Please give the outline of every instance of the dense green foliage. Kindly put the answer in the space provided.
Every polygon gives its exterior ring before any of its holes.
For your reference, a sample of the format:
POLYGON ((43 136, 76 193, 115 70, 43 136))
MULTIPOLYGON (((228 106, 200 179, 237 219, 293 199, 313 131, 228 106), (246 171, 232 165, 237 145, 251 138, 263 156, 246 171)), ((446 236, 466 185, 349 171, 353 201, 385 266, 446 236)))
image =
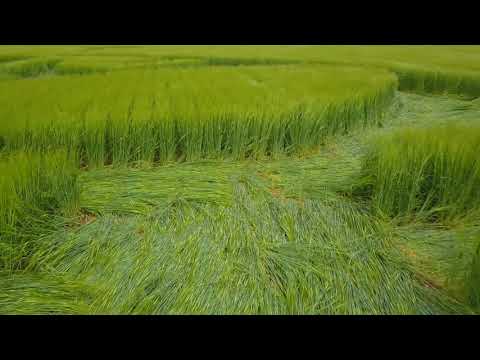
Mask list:
MULTIPOLYGON (((53 68, 46 68, 45 73, 70 74, 87 74, 93 72, 106 72, 124 69, 162 67, 198 67, 244 65, 269 65, 307 63, 363 66, 373 68, 381 68, 389 70, 399 75, 401 89, 425 92, 441 92, 460 93, 472 96, 479 96, 480 47, 476 46, 310 46, 305 46, 79 46, 3 46, 0 50, 0 74, 7 72, 2 70, 1 60, 10 61, 12 66, 16 67, 14 60, 25 58, 47 61, 46 58, 61 59, 53 68)), ((21 71, 17 76, 28 77, 39 73, 35 71, 31 74, 21 71)))
POLYGON ((383 213, 390 216, 424 216, 431 219, 442 220, 460 216, 471 215, 480 209, 480 135, 480 126, 455 124, 443 126, 419 128, 415 127, 402 129, 376 139, 364 160, 364 187, 372 194, 374 206, 383 213))
POLYGON ((480 308, 480 102, 480 47, 429 46, 0 46, 0 314, 479 314, 480 308))
POLYGON ((0 82, 0 116, 7 120, 0 130, 5 151, 24 149, 39 151, 62 148, 78 154, 83 165, 123 164, 136 161, 163 162, 182 159, 191 160, 209 157, 232 157, 237 160, 247 157, 275 156, 283 152, 292 153, 318 146, 327 135, 347 132, 354 128, 376 123, 392 99, 396 85, 396 78, 384 71, 369 71, 357 68, 313 67, 231 67, 191 69, 137 70, 104 75, 0 82))
POLYGON ((77 209, 80 190, 77 183, 77 172, 74 162, 64 152, 48 154, 38 154, 18 153, 0 162, 0 269, 22 267, 26 256, 41 236, 56 229, 60 217, 67 217, 73 215, 77 209))

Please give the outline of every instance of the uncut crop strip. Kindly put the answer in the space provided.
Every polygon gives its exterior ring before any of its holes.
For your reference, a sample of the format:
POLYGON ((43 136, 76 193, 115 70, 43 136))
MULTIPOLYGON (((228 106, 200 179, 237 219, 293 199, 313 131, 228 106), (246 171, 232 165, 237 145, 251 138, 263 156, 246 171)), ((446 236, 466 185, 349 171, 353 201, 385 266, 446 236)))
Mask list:
POLYGON ((2 128, 0 134, 5 152, 20 149, 39 151, 62 148, 77 155, 80 165, 124 164, 138 161, 157 162, 222 157, 237 159, 293 153, 320 145, 327 135, 346 133, 357 127, 375 124, 393 98, 396 87, 396 77, 386 72, 374 72, 353 68, 337 69, 329 67, 278 67, 245 67, 185 70, 131 71, 119 72, 110 75, 42 80, 35 80, 27 83, 3 82, 0 86, 0 92, 8 91, 17 95, 2 103, 2 118, 10 120, 2 128), (75 92, 65 94, 65 85, 75 92), (15 110, 21 106, 25 109, 20 113, 15 110), (52 106, 54 96, 58 105, 52 106), (32 102, 32 92, 37 94, 32 102))
POLYGON ((64 152, 60 152, 41 154, 34 154, 21 152, 12 155, 5 159, 0 160, 0 270, 21 267, 31 250, 39 240, 40 237, 55 229, 63 218, 76 213, 78 208, 79 188, 77 182, 77 172, 74 160, 64 152))
POLYGON ((442 126, 418 127, 401 129, 378 138, 371 146, 363 164, 363 182, 360 187, 372 196, 373 206, 380 213, 390 216, 411 217, 415 216, 435 220, 447 220, 468 215, 477 216, 480 204, 480 162, 478 156, 480 149, 480 126, 454 123, 442 126))
POLYGON ((61 62, 61 58, 34 58, 32 59, 21 59, 12 62, 8 62, 4 64, 0 64, 0 76, 6 77, 21 78, 29 78, 36 77, 42 75, 48 75, 54 73, 56 66, 61 62))
POLYGON ((432 94, 439 94, 443 93, 458 94, 473 97, 480 97, 480 73, 471 71, 437 71, 426 68, 416 67, 411 68, 404 66, 399 68, 393 67, 392 70, 398 75, 399 81, 399 90, 404 91, 408 91, 432 94))
POLYGON ((479 47, 475 46, 261 46, 86 46, 38 46, 34 47, 2 46, 0 50, 0 59, 23 58, 30 58, 34 61, 43 61, 49 57, 61 57, 64 61, 53 66, 56 75, 74 74, 85 74, 129 68, 167 66, 228 66, 245 65, 322 64, 361 66, 379 69, 386 69, 398 75, 401 90, 425 93, 443 93, 460 94, 476 97, 480 96, 480 65, 479 47))

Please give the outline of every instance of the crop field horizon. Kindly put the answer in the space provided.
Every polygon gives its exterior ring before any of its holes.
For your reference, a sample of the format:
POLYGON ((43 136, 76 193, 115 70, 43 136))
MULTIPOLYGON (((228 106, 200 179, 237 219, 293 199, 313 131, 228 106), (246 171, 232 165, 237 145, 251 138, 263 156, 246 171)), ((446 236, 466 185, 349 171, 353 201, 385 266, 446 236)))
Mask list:
POLYGON ((480 74, 480 46, 33 46, 1 46, 0 51, 0 314, 128 314, 403 315, 480 314, 480 74))

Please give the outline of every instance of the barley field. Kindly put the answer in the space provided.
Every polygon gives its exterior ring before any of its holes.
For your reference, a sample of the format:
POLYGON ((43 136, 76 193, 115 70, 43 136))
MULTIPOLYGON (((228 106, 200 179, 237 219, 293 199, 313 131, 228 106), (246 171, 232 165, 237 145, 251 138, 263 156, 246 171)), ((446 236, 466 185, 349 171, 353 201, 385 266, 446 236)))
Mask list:
POLYGON ((0 314, 92 314, 325 315, 407 315, 480 314, 480 46, 14 46, 0 45, 0 314))

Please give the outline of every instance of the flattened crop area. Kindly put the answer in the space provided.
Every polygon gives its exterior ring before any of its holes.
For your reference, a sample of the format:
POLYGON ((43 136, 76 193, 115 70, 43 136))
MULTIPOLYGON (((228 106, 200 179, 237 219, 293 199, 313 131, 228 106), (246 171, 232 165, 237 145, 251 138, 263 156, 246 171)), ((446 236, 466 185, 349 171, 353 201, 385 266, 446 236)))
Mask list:
MULTIPOLYGON (((402 76, 368 59, 365 52, 357 67, 341 50, 343 62, 329 57, 330 64, 312 64, 322 51, 275 49, 268 56, 255 58, 248 50, 235 49, 232 57, 218 49, 172 48, 70 48, 41 50, 92 71, 73 74, 61 73, 58 63, 50 75, 30 76, 9 75, 0 84, 0 314, 476 314, 480 309, 480 164, 476 155, 480 149, 480 103, 470 95, 476 88, 469 85, 469 98, 457 98, 456 94, 440 95, 406 93, 397 91, 402 76)), ((30 60, 14 57, 11 50, 0 67, 30 60)), ((400 52, 391 51, 392 63, 401 59, 400 52)))

